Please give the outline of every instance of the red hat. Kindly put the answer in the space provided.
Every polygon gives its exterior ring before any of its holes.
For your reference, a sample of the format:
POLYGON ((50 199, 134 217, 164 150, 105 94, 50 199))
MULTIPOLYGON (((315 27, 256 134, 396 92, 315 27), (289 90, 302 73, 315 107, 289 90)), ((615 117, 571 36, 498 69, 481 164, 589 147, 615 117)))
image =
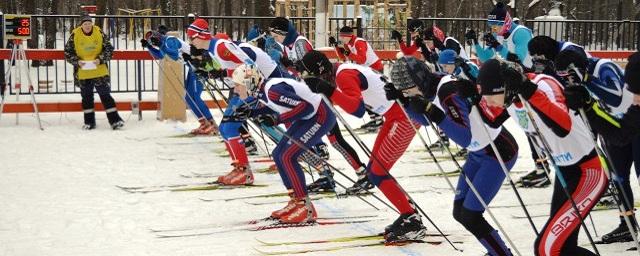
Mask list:
POLYGON ((220 32, 216 33, 213 37, 217 39, 222 39, 231 40, 231 38, 225 33, 220 32))
POLYGON ((197 38, 205 40, 210 40, 211 38, 211 34, 209 30, 208 22, 204 19, 198 18, 191 24, 190 25, 187 30, 187 35, 190 39, 197 38))

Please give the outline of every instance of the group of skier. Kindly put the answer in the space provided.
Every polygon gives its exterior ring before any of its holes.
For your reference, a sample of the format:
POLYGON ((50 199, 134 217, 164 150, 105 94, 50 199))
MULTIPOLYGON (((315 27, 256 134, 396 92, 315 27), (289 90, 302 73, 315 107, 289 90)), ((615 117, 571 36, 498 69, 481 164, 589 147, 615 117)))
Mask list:
MULTIPOLYGON (((285 224, 310 223, 318 217, 308 193, 335 190, 334 172, 323 137, 340 153, 354 170, 358 180, 345 190, 348 195, 365 194, 376 186, 399 213, 398 219, 384 229, 385 240, 389 245, 424 239, 426 235, 419 206, 390 173, 395 163, 404 153, 421 126, 429 127, 439 134, 439 143, 428 148, 442 147, 449 152, 449 140, 460 146, 466 159, 460 170, 452 209, 453 217, 485 247, 489 255, 512 255, 513 245, 505 242, 503 230, 497 229, 484 218, 487 208, 509 175, 518 158, 519 144, 502 124, 512 116, 527 136, 537 168, 517 181, 524 186, 543 187, 551 184, 551 169, 555 175, 549 218, 540 232, 531 221, 536 237, 534 251, 536 255, 598 255, 578 245, 578 234, 585 218, 607 189, 611 190, 620 206, 620 226, 602 238, 605 243, 634 240, 638 225, 634 217, 633 196, 629 180, 631 164, 640 159, 637 134, 640 130, 640 54, 631 55, 625 71, 612 61, 591 57, 581 46, 568 42, 560 42, 546 36, 534 36, 529 28, 513 22, 504 4, 498 3, 487 17, 491 31, 483 36, 484 46, 480 44, 475 30, 467 31, 464 41, 474 48, 479 63, 473 62, 464 45, 435 26, 427 27, 418 19, 411 20, 407 27, 412 42, 404 42, 401 32, 391 31, 403 54, 391 66, 389 79, 382 74, 384 65, 370 44, 354 34, 353 28, 346 26, 340 29, 338 38, 329 37, 329 45, 335 48, 339 61, 335 64, 322 52, 315 50, 309 40, 297 32, 293 23, 284 17, 274 18, 265 32, 255 26, 248 34, 245 42, 234 42, 223 34, 212 35, 206 19, 196 18, 186 30, 187 42, 166 34, 165 28, 150 32, 141 43, 157 58, 167 57, 183 61, 188 68, 185 84, 187 91, 186 102, 202 124, 192 133, 203 134, 220 133, 231 158, 232 171, 218 178, 217 183, 230 186, 252 185, 255 179, 248 158, 247 143, 254 143, 247 134, 253 124, 277 145, 270 153, 291 199, 286 205, 270 214, 270 218, 285 224), (364 163, 353 147, 343 138, 339 123, 342 118, 336 106, 346 113, 362 119, 367 112, 371 120, 365 128, 378 133, 371 149, 357 141, 369 159, 364 163), (219 127, 200 97, 204 88, 217 90, 211 79, 223 80, 231 90, 219 127), (303 162, 322 175, 315 182, 307 184, 303 162), (615 186, 609 187, 609 178, 615 186)), ((527 203, 520 201, 525 212, 527 203)))

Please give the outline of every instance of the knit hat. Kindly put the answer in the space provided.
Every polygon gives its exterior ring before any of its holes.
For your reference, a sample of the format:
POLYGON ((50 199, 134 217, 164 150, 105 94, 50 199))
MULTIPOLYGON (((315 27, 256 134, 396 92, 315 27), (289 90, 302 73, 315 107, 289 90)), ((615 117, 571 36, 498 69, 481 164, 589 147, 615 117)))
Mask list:
POLYGON ((228 34, 221 32, 216 33, 213 37, 213 38, 217 39, 221 39, 230 40, 232 39, 228 36, 228 34))
POLYGON ((412 56, 406 56, 398 59, 392 66, 391 74, 391 79, 395 87, 399 90, 409 89, 418 86, 421 91, 429 91, 429 88, 433 86, 433 75, 425 63, 412 56))
POLYGON ((552 38, 548 36, 540 35, 542 36, 537 36, 531 39, 528 44, 528 48, 530 55, 543 55, 546 59, 551 61, 555 60, 557 55, 560 51, 559 42, 552 38))
POLYGON ((408 22, 407 27, 410 33, 411 32, 421 32, 423 29, 423 23, 421 20, 417 19, 413 19, 408 22))
POLYGON ((488 20, 499 21, 504 21, 506 16, 507 16, 507 11, 504 3, 502 2, 498 2, 495 6, 493 10, 489 13, 488 18, 488 20))
POLYGON ((280 35, 287 35, 287 34, 289 30, 289 20, 283 17, 277 17, 272 20, 272 21, 269 27, 271 32, 273 32, 280 35))
POLYGON ((189 26, 187 30, 187 35, 189 39, 198 38, 204 40, 210 40, 211 38, 211 34, 209 30, 208 22, 204 19, 198 18, 191 24, 189 26))
POLYGON ((502 65, 500 61, 495 59, 490 59, 481 66, 478 76, 477 81, 481 88, 481 94, 486 95, 492 95, 501 94, 505 92, 504 79, 502 78, 501 65, 502 65))
POLYGON ((87 13, 83 13, 81 16, 80 24, 81 24, 87 21, 93 22, 93 21, 92 17, 88 14, 87 13))
POLYGON ((439 53, 438 63, 441 64, 455 64, 455 60, 457 56, 456 52, 454 50, 450 49, 447 49, 439 53))
POLYGON ((339 32, 339 36, 344 37, 349 37, 353 35, 353 28, 352 28, 349 26, 345 26, 341 28, 339 32))
POLYGON ((157 33, 158 32, 163 35, 166 35, 169 30, 165 25, 159 25, 157 29, 157 33))
POLYGON ((640 94, 640 52, 636 52, 628 58, 628 62, 625 68, 625 73, 624 80, 628 86, 628 90, 635 94, 640 94))
POLYGON ((578 69, 582 74, 586 73, 587 68, 589 64, 587 56, 584 53, 572 50, 563 50, 558 53, 555 59, 555 63, 557 71, 561 72, 569 70, 572 66, 578 69))
POLYGON ((302 65, 305 71, 311 75, 316 76, 324 75, 333 72, 333 65, 326 56, 322 53, 316 50, 312 50, 305 54, 302 59, 302 65))

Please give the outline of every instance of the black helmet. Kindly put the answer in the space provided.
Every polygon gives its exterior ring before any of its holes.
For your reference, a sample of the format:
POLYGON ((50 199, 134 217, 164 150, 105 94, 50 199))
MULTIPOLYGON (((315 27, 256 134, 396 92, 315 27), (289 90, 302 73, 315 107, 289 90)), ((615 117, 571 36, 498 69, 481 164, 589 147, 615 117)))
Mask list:
POLYGON ((501 94, 505 92, 504 80, 501 74, 501 62, 495 59, 491 59, 482 64, 478 74, 477 81, 481 88, 481 95, 490 95, 501 94))
POLYGON ((530 55, 543 55, 548 60, 555 60, 557 55, 560 50, 559 42, 552 38, 548 36, 540 35, 542 36, 537 36, 531 39, 528 44, 528 48, 530 55))
POLYGON ((628 63, 625 68, 625 73, 624 80, 628 86, 628 90, 635 94, 640 94, 640 52, 633 53, 628 59, 628 63))
MULTIPOLYGON (((412 56, 406 56, 399 59, 392 65, 392 69, 390 75, 394 86, 399 90, 409 89, 418 86, 419 89, 426 94, 431 94, 437 86, 439 79, 434 75, 426 64, 412 56)), ((432 95, 424 95, 427 96, 434 96, 432 95)))
POLYGON ((586 76, 585 77, 589 63, 588 59, 585 53, 577 51, 571 50, 564 50, 559 52, 555 59, 555 63, 558 76, 563 77, 572 77, 574 82, 579 81, 581 82, 585 80, 586 76))
POLYGON ((304 70, 309 74, 315 76, 320 76, 330 74, 333 72, 333 65, 326 56, 322 53, 316 50, 312 50, 305 54, 302 59, 301 63, 304 70))

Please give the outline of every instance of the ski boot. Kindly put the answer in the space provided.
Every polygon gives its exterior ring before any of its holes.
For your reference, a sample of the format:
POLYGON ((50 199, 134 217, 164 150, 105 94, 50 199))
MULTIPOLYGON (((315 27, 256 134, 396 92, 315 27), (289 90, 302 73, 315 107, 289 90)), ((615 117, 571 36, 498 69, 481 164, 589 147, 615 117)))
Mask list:
POLYGON ((374 133, 378 131, 382 125, 383 124, 383 120, 381 116, 376 115, 373 119, 359 128, 360 129, 370 133, 374 133))
POLYGON ((291 223, 291 224, 315 222, 317 218, 317 214, 315 208, 308 197, 304 199, 294 199, 284 208, 290 207, 290 210, 279 218, 281 223, 291 223), (289 206, 290 203, 293 206, 289 206))
POLYGON ((124 125, 124 121, 122 120, 118 120, 120 121, 117 121, 111 124, 112 131, 113 130, 120 130, 124 125))
POLYGON ((430 145, 429 144, 429 149, 436 150, 444 150, 444 147, 449 147, 450 144, 448 139, 447 137, 443 137, 442 140, 439 140, 434 143, 430 145), (440 142, 443 141, 444 143, 440 142))
POLYGON ((426 236, 426 227, 422 224, 421 217, 417 212, 407 214, 401 214, 391 225, 386 227, 384 232, 385 244, 392 245, 398 243, 408 242, 420 240, 424 239, 426 236))
MULTIPOLYGON (((617 228, 616 228, 612 231, 602 236, 602 243, 606 244, 622 242, 626 242, 633 241, 633 238, 623 217, 620 217, 621 221, 621 222, 617 228)), ((628 217, 633 218, 633 215, 628 217)), ((633 219, 632 222, 634 222, 633 219)), ((634 224, 636 223, 631 223, 634 224)))
POLYGON ((84 124, 82 127, 83 130, 92 130, 96 128, 96 124, 84 124))
POLYGON ((313 182, 307 185, 307 190, 311 193, 330 192, 334 192, 335 190, 335 183, 333 179, 333 172, 329 171, 323 171, 323 175, 313 182))
POLYGON ((349 195, 364 194, 369 192, 367 191, 375 187, 369 180, 367 176, 365 168, 361 168, 358 172, 358 179, 354 184, 352 187, 347 188, 345 194, 349 195))
POLYGON ((247 165, 242 165, 238 163, 231 163, 234 168, 231 172, 223 176, 218 177, 217 183, 224 185, 251 185, 254 181, 254 177, 249 166, 247 165))
MULTIPOLYGON (((548 186, 552 183, 545 172, 545 168, 542 163, 537 163, 536 169, 533 170, 520 178, 520 179, 517 183, 521 184, 522 187, 528 188, 532 187, 537 188, 543 188, 548 186)), ((544 165, 548 165, 545 161, 544 165)))

